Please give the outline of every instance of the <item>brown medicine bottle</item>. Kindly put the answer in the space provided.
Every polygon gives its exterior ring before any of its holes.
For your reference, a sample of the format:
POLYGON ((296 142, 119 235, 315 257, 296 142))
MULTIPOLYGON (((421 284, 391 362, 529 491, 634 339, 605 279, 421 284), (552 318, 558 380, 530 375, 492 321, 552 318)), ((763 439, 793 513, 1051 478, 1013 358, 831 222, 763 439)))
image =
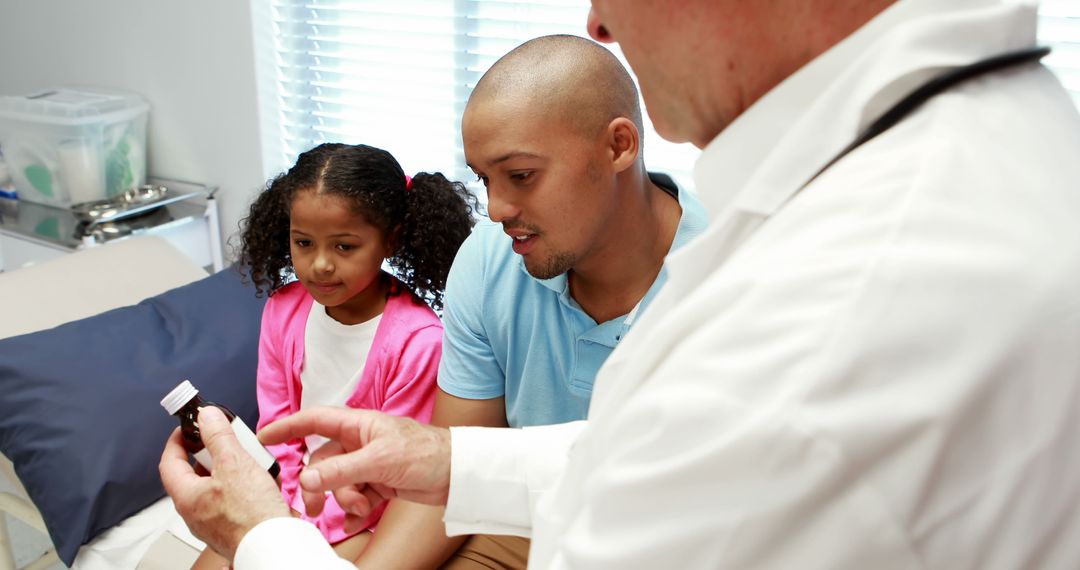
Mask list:
POLYGON ((230 409, 225 406, 204 400, 196 389, 188 380, 184 380, 161 400, 161 404, 169 414, 177 416, 180 421, 183 444, 186 450, 193 455, 198 462, 210 472, 212 468, 212 460, 202 441, 197 421, 199 409, 206 406, 213 406, 222 410, 229 421, 242 447, 255 459, 258 464, 269 472, 272 477, 278 477, 280 467, 273 455, 262 446, 253 432, 230 409))

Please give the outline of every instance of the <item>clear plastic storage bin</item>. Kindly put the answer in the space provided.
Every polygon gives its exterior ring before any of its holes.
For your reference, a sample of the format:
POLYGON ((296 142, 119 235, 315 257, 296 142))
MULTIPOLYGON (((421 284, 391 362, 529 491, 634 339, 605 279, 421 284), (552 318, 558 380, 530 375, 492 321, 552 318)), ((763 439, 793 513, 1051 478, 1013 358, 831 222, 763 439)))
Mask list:
POLYGON ((149 106, 139 95, 85 89, 56 89, 25 96, 0 96, 0 145, 20 199, 60 207, 107 198, 144 184, 146 176, 146 129, 149 106))

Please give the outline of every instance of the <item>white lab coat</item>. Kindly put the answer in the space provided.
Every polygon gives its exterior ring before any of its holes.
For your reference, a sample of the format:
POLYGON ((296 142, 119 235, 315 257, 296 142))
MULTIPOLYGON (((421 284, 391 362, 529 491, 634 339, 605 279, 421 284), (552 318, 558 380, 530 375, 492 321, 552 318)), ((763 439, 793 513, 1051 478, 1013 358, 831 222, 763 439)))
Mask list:
MULTIPOLYGON (((946 69, 1034 44, 1035 8, 988 0, 903 0, 764 96, 704 150, 695 176, 714 224, 703 236, 669 258, 669 283, 600 370, 587 423, 512 431, 455 428, 448 531, 532 534, 531 568, 1077 568, 1080 562, 1080 341, 1080 121, 1068 97, 1048 71, 1036 65, 1005 71, 953 88, 797 191, 865 126, 917 85, 946 69)), ((281 520, 252 531, 240 554, 267 551, 294 522, 281 520)), ((274 562, 294 564, 276 552, 274 562)))

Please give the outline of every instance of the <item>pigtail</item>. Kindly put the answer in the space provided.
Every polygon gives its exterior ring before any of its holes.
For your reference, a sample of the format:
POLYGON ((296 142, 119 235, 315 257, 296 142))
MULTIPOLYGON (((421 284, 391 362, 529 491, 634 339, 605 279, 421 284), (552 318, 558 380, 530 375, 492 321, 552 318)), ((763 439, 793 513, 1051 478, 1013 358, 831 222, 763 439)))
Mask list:
POLYGON ((241 222, 242 228, 241 233, 240 266, 245 267, 250 273, 250 278, 256 289, 257 296, 271 293, 285 284, 287 274, 286 270, 291 268, 289 241, 289 209, 287 204, 281 204, 284 192, 275 192, 274 184, 280 184, 285 175, 283 174, 268 184, 266 189, 258 195, 251 205, 249 215, 241 222))
POLYGON ((405 190, 407 209, 400 231, 397 252, 388 260, 401 281, 418 296, 427 299, 436 310, 442 308, 442 297, 450 267, 461 244, 468 237, 475 222, 473 215, 477 210, 478 202, 462 183, 450 181, 440 173, 420 173, 411 179, 411 188, 405 190))

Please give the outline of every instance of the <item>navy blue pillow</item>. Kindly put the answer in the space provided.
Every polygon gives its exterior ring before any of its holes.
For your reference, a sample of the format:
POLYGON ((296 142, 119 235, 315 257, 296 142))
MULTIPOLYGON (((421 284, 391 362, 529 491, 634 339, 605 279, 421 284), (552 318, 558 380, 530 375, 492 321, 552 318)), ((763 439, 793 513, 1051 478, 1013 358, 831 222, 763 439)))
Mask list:
POLYGON ((34 504, 40 509, 60 558, 69 566, 81 545, 165 495, 156 469, 165 440, 178 423, 158 403, 182 379, 190 379, 206 399, 227 405, 253 427, 257 418, 255 385, 259 329, 264 299, 257 298, 253 287, 242 282, 240 272, 233 268, 132 305, 36 333, 0 340, 0 451, 11 459, 34 504))

